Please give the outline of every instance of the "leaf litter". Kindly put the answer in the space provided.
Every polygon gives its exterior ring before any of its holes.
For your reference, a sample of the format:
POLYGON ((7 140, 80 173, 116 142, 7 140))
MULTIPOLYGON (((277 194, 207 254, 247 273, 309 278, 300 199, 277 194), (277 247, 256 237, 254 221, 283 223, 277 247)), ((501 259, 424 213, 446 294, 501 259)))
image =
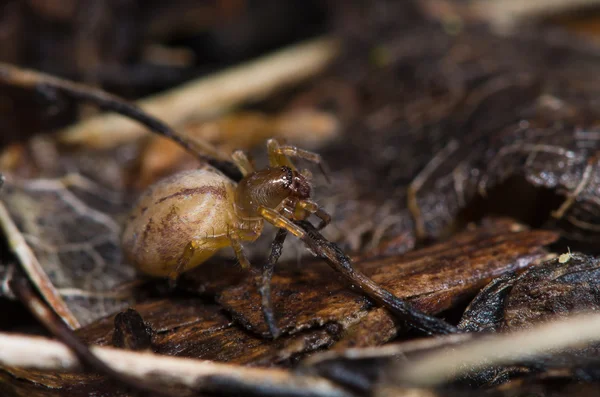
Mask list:
MULTIPOLYGON (((376 30, 359 32, 364 35, 327 73, 308 85, 305 97, 332 80, 354 93, 355 102, 340 102, 347 141, 327 144, 320 150, 332 169, 333 186, 319 187, 327 206, 333 208, 336 221, 327 236, 354 250, 357 268, 425 313, 451 315, 491 281, 467 309, 458 327, 469 332, 508 332, 571 313, 593 310, 596 304, 595 258, 573 252, 568 261, 550 260, 544 247, 562 236, 592 251, 598 222, 598 178, 597 137, 593 97, 598 91, 593 78, 598 56, 588 48, 572 47, 541 32, 524 38, 500 38, 473 27, 455 37, 431 26, 385 31, 386 20, 376 30), (535 188, 503 207, 523 206, 543 212, 540 224, 555 231, 528 230, 516 221, 484 221, 479 227, 456 234, 462 210, 480 194, 494 200, 494 187, 513 182, 516 175, 535 188), (373 44, 369 35, 375 36, 386 61, 378 68, 354 53, 373 44), (402 255, 425 238, 443 241, 402 255), (347 111, 349 106, 360 109, 355 115, 347 111), (553 208, 542 205, 549 196, 553 208)), ((87 325, 77 331, 85 342, 110 345, 114 337, 113 315, 121 308, 132 304, 152 331, 151 349, 159 353, 243 364, 294 366, 312 352, 328 349, 341 354, 349 347, 376 346, 404 336, 407 328, 388 312, 344 287, 335 275, 317 262, 304 259, 299 267, 289 262, 277 269, 272 283, 276 313, 287 334, 277 341, 266 340, 258 298, 250 281, 243 279, 229 260, 220 258, 183 280, 184 296, 173 296, 156 281, 130 286, 138 277, 121 262, 117 238, 127 209, 135 194, 124 193, 124 179, 93 175, 109 169, 122 178, 131 168, 114 150, 99 154, 111 167, 90 167, 85 155, 60 151, 59 158, 71 165, 56 175, 40 175, 28 180, 9 175, 1 197, 34 254, 78 321, 87 325), (210 280, 207 276, 222 273, 225 278, 210 280), (134 295, 135 288, 146 288, 144 294, 134 295)), ((593 372, 594 345, 579 354, 554 357, 476 373, 475 384, 504 384, 516 392, 557 379, 551 370, 566 368, 561 377, 596 382, 593 372), (530 385, 517 380, 531 379, 530 385)), ((80 378, 49 378, 20 370, 18 377, 75 392, 80 378)), ((36 391, 34 384, 22 382, 12 392, 36 391)), ((366 382, 354 392, 378 390, 374 383, 366 382)), ((320 374, 342 383, 347 381, 325 371, 320 374)), ((131 160, 139 150, 134 148, 125 158, 131 160)))

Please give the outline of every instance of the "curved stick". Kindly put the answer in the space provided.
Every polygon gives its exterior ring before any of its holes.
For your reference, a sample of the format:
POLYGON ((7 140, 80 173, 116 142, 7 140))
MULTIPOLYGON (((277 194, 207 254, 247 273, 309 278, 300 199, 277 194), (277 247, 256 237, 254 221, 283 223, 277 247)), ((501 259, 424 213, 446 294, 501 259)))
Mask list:
POLYGON ((147 127, 153 132, 171 139, 200 159, 205 161, 236 182, 242 178, 239 170, 232 162, 211 157, 201 152, 202 145, 191 141, 180 135, 163 122, 145 112, 135 105, 115 95, 107 93, 103 90, 35 71, 22 69, 12 65, 0 62, 0 82, 8 85, 40 90, 52 89, 77 99, 89 101, 106 110, 113 111, 137 121, 147 127))
POLYGON ((374 300, 396 315, 402 320, 414 327, 430 335, 452 334, 460 332, 457 328, 442 320, 415 309, 411 305, 380 286, 361 272, 353 268, 350 258, 335 244, 324 238, 313 225, 305 221, 297 222, 308 235, 302 240, 314 253, 329 264, 335 270, 343 275, 350 283, 351 288, 358 289, 360 293, 374 300))
POLYGON ((96 355, 90 351, 89 347, 79 339, 69 327, 48 306, 33 290, 28 280, 22 272, 17 272, 9 282, 10 288, 17 298, 27 307, 34 317, 40 321, 49 331, 69 348, 77 357, 82 364, 92 369, 109 376, 128 388, 137 391, 142 391, 154 395, 167 397, 173 395, 171 391, 154 385, 146 380, 141 380, 115 370, 96 355))

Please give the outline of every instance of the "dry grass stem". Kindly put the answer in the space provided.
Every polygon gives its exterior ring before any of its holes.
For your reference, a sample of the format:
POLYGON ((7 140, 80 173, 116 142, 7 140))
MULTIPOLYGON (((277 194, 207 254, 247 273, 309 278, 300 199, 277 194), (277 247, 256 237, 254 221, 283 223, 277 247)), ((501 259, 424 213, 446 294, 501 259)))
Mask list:
POLYGON ((567 319, 536 326, 530 329, 512 333, 492 335, 479 337, 456 346, 438 349, 407 365, 403 365, 394 370, 390 377, 396 381, 425 386, 430 386, 438 384, 470 371, 489 366, 512 364, 538 355, 551 353, 568 348, 577 347, 600 341, 600 315, 596 314, 592 315, 577 315, 567 319))
POLYGON ((538 19, 555 15, 571 11, 600 5, 600 0, 530 0, 526 1, 518 0, 503 0, 499 1, 477 1, 474 6, 477 14, 484 19, 489 21, 495 30, 501 33, 512 33, 519 24, 531 22, 532 18, 538 19))
MULTIPOLYGON (((157 383, 162 383, 166 386, 181 386, 199 391, 224 391, 214 389, 226 385, 235 387, 238 392, 259 392, 265 395, 293 395, 335 397, 347 397, 351 394, 320 377, 296 375, 287 370, 252 368, 192 359, 163 356, 150 353, 134 352, 104 347, 93 347, 91 351, 115 370, 127 375, 143 379, 150 377, 157 383)), ((44 370, 74 371, 80 368, 75 356, 65 345, 45 338, 16 335, 0 334, 0 364, 7 366, 33 368, 44 370)))

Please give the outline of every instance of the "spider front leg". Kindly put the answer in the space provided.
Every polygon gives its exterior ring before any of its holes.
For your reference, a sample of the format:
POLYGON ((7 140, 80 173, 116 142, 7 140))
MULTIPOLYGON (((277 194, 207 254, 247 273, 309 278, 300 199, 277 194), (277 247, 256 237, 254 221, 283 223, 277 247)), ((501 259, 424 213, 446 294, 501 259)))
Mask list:
MULTIPOLYGON (((308 199, 306 200, 302 200, 297 203, 296 207, 296 211, 301 210, 307 211, 321 219, 321 221, 317 229, 320 230, 326 227, 331 221, 331 215, 321 208, 313 201, 308 199)), ((301 217, 296 219, 302 219, 301 217)))
POLYGON ((271 245, 271 251, 267 262, 264 266, 261 274, 256 277, 257 288, 261 297, 261 303, 263 315, 272 337, 275 339, 279 336, 281 332, 277 324, 274 313, 271 296, 271 281, 274 269, 275 266, 282 252, 283 244, 287 236, 287 230, 283 229, 279 229, 276 236, 271 245))
POLYGON ((320 230, 327 226, 331 220, 331 216, 326 211, 319 207, 317 203, 309 199, 302 200, 288 200, 284 205, 282 209, 290 219, 301 220, 307 219, 308 215, 313 214, 322 220, 316 229, 320 230))
POLYGON ((279 229, 277 235, 272 244, 269 259, 258 282, 258 289, 261 296, 261 303, 264 317, 270 332, 274 339, 280 335, 280 331, 275 320, 271 296, 271 279, 275 265, 281 254, 283 244, 288 232, 303 240, 306 236, 302 229, 274 210, 266 207, 260 207, 259 214, 267 221, 279 229))
MULTIPOLYGON (((274 340, 281 334, 276 322, 271 297, 271 291, 270 284, 274 268, 281 254, 284 241, 287 235, 287 231, 280 228, 271 246, 271 252, 267 262, 263 268, 262 274, 255 274, 255 278, 258 291, 261 297, 261 303, 264 319, 274 340)), ((228 233, 231 245, 242 268, 248 270, 252 270, 250 263, 245 255, 241 241, 242 239, 249 240, 255 240, 260 233, 255 230, 238 229, 238 230, 230 230, 228 233)))
POLYGON ((270 167, 287 166, 295 170, 296 168, 288 157, 300 158, 317 164, 328 182, 331 182, 325 168, 324 164, 320 155, 316 153, 299 148, 295 146, 285 145, 281 145, 274 139, 268 139, 267 144, 270 167))
POLYGON ((263 315, 272 337, 275 339, 281 334, 276 322, 271 297, 271 292, 270 285, 274 267, 278 260, 281 254, 284 241, 287 235, 286 229, 280 229, 271 246, 271 252, 267 262, 263 268, 262 274, 257 274, 252 270, 251 265, 244 252, 241 240, 247 240, 254 241, 260 233, 253 229, 236 229, 228 231, 229 241, 242 268, 246 270, 250 270, 255 276, 255 280, 258 291, 261 297, 261 303, 263 315))
POLYGON ((273 209, 261 206, 259 209, 259 213, 261 217, 274 226, 281 229, 284 229, 291 233, 299 239, 303 239, 307 236, 303 229, 273 209))
POLYGON ((267 142, 267 148, 269 163, 271 167, 286 166, 294 170, 297 169, 291 161, 282 150, 277 140, 273 139, 269 139, 267 142))

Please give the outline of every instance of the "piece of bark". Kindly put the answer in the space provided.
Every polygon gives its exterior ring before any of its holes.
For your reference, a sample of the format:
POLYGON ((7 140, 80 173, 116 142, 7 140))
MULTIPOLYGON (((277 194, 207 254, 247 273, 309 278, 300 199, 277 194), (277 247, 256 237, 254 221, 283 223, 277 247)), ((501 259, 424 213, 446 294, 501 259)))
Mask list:
MULTIPOLYGON (((581 313, 590 313, 599 310, 600 300, 598 293, 598 258, 569 252, 529 269, 519 276, 511 274, 496 279, 482 290, 465 311, 459 326, 462 330, 473 332, 489 331, 496 332, 508 332, 535 327, 537 325, 581 313)), ((598 366, 595 362, 600 350, 600 346, 596 343, 579 348, 557 350, 552 354, 540 355, 534 359, 524 360, 520 365, 504 367, 494 367, 478 373, 467 374, 465 380, 472 385, 485 383, 489 384, 504 383, 526 373, 534 372, 543 374, 547 372, 546 377, 570 377, 576 379, 598 380, 596 375, 598 366)))
POLYGON ((119 313, 115 316, 113 336, 112 341, 112 345, 116 347, 132 350, 144 350, 152 348, 152 329, 146 324, 141 316, 134 310, 130 308, 125 311, 119 313))
POLYGON ((534 269, 531 269, 515 280, 514 284, 505 302, 503 325, 503 330, 528 328, 537 323, 548 321, 582 312, 591 312, 600 310, 600 272, 599 259, 575 253, 568 255, 565 262, 558 258, 534 269))
POLYGON ((598 258, 570 252, 528 270, 518 276, 511 274, 498 278, 484 288, 472 302, 465 312, 459 327, 469 331, 509 331, 532 327, 536 324, 583 312, 592 312, 600 309, 600 296, 598 292, 598 258))
MULTIPOLYGON (((152 346, 153 351, 160 354, 207 359, 208 360, 242 364, 249 364, 265 366, 289 364, 289 360, 294 356, 304 354, 333 344, 333 337, 327 329, 315 329, 290 337, 282 338, 275 342, 252 335, 234 324, 222 311, 219 306, 196 299, 180 299, 172 298, 146 302, 138 305, 134 308, 153 331, 152 346)), ((86 343, 101 345, 111 345, 114 333, 113 316, 111 316, 78 330, 77 334, 86 343)))
POLYGON ((471 302, 464 313, 458 327, 467 332, 477 332, 490 331, 495 332, 501 328, 504 315, 504 309, 507 297, 511 290, 517 276, 513 273, 508 273, 495 279, 481 290, 475 298, 471 302))

